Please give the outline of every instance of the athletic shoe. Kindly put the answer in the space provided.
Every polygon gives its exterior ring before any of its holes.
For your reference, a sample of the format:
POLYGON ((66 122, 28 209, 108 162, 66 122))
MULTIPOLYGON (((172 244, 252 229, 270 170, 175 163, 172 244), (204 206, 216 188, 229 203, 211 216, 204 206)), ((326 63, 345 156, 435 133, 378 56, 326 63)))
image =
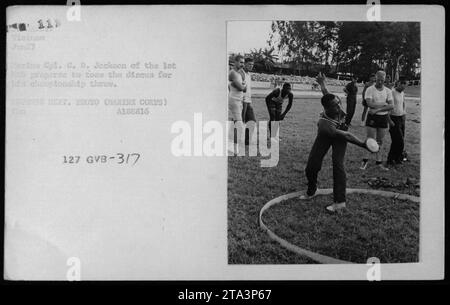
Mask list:
POLYGON ((366 169, 368 164, 368 160, 363 160, 361 166, 359 167, 361 170, 365 170, 366 169))
POLYGON ((344 202, 340 203, 334 203, 331 205, 326 207, 326 210, 331 213, 334 213, 341 210, 346 208, 346 203, 344 202))
POLYGON ((306 191, 305 192, 305 193, 299 196, 299 199, 302 200, 306 200, 314 198, 316 195, 317 197, 317 193, 318 189, 316 189, 315 193, 312 195, 308 195, 306 191))
POLYGON ((403 161, 405 162, 409 161, 406 151, 404 151, 403 154, 403 161))

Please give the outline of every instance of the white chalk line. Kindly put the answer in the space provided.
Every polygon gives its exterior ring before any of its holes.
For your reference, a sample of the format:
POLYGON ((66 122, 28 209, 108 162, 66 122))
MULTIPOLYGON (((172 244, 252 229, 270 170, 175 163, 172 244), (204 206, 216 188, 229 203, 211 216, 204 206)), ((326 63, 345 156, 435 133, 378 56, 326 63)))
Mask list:
MULTIPOLYGON (((278 236, 266 226, 262 219, 263 213, 272 206, 292 198, 298 197, 305 192, 299 191, 277 197, 271 200, 264 205, 260 211, 259 216, 259 223, 261 228, 266 231, 271 239, 279 243, 283 247, 297 254, 308 257, 316 262, 324 264, 353 264, 353 262, 345 261, 310 251, 295 245, 278 236)), ((420 203, 420 197, 388 191, 364 189, 347 189, 345 193, 349 194, 356 193, 376 195, 391 198, 402 200, 408 200, 420 203)), ((333 193, 333 189, 318 189, 316 193, 318 195, 327 195, 333 193)))

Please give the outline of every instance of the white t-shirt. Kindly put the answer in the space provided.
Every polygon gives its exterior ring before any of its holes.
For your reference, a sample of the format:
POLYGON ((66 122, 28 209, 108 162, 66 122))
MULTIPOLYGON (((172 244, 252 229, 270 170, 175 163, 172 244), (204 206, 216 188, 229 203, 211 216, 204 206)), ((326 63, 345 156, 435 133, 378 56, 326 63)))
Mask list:
MULTIPOLYGON (((233 86, 231 81, 229 81, 229 98, 233 99, 240 100, 242 101, 243 97, 243 91, 238 90, 238 89, 233 86)), ((230 73, 236 73, 238 80, 240 83, 244 83, 244 81, 240 73, 234 70, 230 71, 230 73)))
MULTIPOLYGON (((385 86, 384 85, 382 90, 378 90, 375 85, 369 86, 365 92, 365 98, 366 100, 370 98, 375 105, 383 105, 387 103, 389 101, 393 102, 392 90, 385 86)), ((382 111, 375 114, 379 115, 384 115, 388 114, 388 111, 382 111)))
POLYGON ((394 107, 390 114, 396 116, 401 116, 406 114, 406 112, 404 109, 404 92, 398 92, 398 91, 394 89, 392 90, 393 100, 393 105, 394 107))
POLYGON ((244 94, 243 102, 247 103, 251 103, 251 75, 249 72, 245 72, 244 70, 245 78, 245 82, 247 86, 246 92, 244 94))

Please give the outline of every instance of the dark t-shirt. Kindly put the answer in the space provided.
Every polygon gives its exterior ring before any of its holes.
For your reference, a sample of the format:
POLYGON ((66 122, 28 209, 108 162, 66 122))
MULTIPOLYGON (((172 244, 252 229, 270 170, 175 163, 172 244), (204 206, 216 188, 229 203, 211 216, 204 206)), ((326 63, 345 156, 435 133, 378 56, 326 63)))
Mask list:
POLYGON ((266 97, 266 102, 270 104, 280 106, 286 99, 290 102, 294 101, 293 100, 293 96, 292 92, 289 92, 283 99, 280 94, 282 89, 278 88, 274 90, 266 97))
POLYGON ((334 138, 336 134, 336 125, 329 121, 325 119, 319 119, 318 124, 318 135, 320 136, 324 136, 334 138))

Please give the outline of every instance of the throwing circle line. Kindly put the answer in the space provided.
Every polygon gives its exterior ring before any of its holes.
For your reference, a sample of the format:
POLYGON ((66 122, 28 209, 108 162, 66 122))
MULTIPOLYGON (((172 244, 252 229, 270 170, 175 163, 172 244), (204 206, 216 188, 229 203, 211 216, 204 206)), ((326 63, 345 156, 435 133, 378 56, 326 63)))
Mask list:
MULTIPOLYGON (((299 191, 279 196, 266 203, 261 209, 259 215, 259 223, 261 228, 266 231, 271 239, 277 242, 283 247, 291 251, 300 255, 305 256, 319 263, 326 264, 353 264, 353 262, 345 261, 310 251, 311 250, 304 249, 289 242, 275 234, 274 232, 269 229, 262 219, 263 213, 271 207, 277 204, 292 198, 298 197, 305 192, 299 191)), ((420 203, 420 197, 388 191, 364 189, 346 189, 346 194, 358 193, 375 195, 402 200, 408 200, 420 203)), ((318 189, 316 193, 318 195, 327 195, 333 193, 333 189, 318 189)))

